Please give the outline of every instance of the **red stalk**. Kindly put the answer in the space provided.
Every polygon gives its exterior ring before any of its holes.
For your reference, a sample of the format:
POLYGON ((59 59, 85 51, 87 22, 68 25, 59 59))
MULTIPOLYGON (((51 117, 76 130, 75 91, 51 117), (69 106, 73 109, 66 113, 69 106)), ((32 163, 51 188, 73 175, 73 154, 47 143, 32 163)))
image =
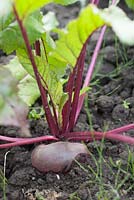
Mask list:
POLYGON ((24 26, 23 27, 23 23, 21 19, 20 19, 16 9, 14 5, 13 7, 14 13, 17 21, 20 27, 21 32, 26 46, 28 55, 30 60, 33 67, 34 72, 35 76, 40 92, 43 106, 46 114, 46 118, 48 122, 50 129, 53 135, 56 135, 54 134, 58 133, 58 127, 57 127, 52 115, 51 111, 49 107, 48 101, 47 100, 47 96, 46 92, 43 87, 41 82, 39 74, 37 68, 31 48, 27 33, 24 26))
MULTIPOLYGON (((106 133, 98 132, 94 132, 94 134, 91 138, 92 133, 88 132, 85 132, 85 135, 79 136, 76 135, 76 136, 68 138, 69 141, 75 141, 73 140, 78 141, 78 140, 83 141, 81 140, 85 141, 83 140, 89 141, 100 140, 104 138, 107 139, 115 140, 118 141, 132 145, 134 145, 134 138, 132 138, 132 137, 119 134, 115 135, 117 134, 108 133, 110 134, 106 133)), ((79 135, 78 131, 77 134, 79 135)))
POLYGON ((134 124, 128 124, 130 125, 126 125, 112 130, 106 132, 109 134, 119 134, 125 132, 129 130, 134 129, 134 124))
POLYGON ((133 145, 134 143, 134 138, 129 136, 121 135, 121 133, 122 133, 129 130, 134 129, 134 124, 128 124, 130 125, 126 125, 122 127, 114 129, 110 131, 104 132, 95 132, 97 131, 92 132, 88 131, 84 132, 74 132, 65 134, 65 138, 67 138, 69 140, 84 140, 93 141, 95 139, 99 140, 104 138, 109 139, 115 140, 126 143, 133 145))
MULTIPOLYGON (((42 137, 30 138, 26 139, 26 138, 14 138, 14 140, 15 141, 10 143, 2 144, 0 144, 0 149, 5 148, 10 148, 16 146, 26 145, 30 144, 37 143, 44 141, 50 141, 55 140, 53 141, 58 141, 58 138, 57 138, 53 136, 40 136, 42 137), (15 140, 16 139, 16 142, 15 140)), ((7 138, 5 138, 6 140, 7 142, 7 138)), ((10 139, 10 138, 9 137, 8 142, 10 139)), ((12 140, 13 138, 11 140, 12 140)))
POLYGON ((27 138, 14 138, 0 135, 0 140, 11 142, 14 142, 25 139, 27 138))
POLYGON ((34 47, 35 45, 35 49, 36 55, 40 56, 41 54, 40 48, 40 44, 39 39, 37 42, 36 40, 34 47))
MULTIPOLYGON (((133 145, 134 145, 134 137, 133 137, 122 135, 120 134, 122 133, 129 130, 134 129, 134 124, 130 124, 119 128, 114 129, 110 131, 104 132, 92 132, 88 131, 82 132, 73 132, 64 134, 64 138, 68 139, 69 140, 74 140, 76 141, 80 140, 89 141, 100 140, 104 138, 108 139, 115 140, 133 145)), ((25 145, 39 142, 51 140, 58 141, 58 138, 57 138, 53 136, 44 136, 33 138, 27 138, 29 139, 23 138, 12 138, 4 136, 0 136, 0 140, 11 142, 11 143, 2 144, 0 145, 0 149, 3 148, 9 148, 14 146, 25 145)))
POLYGON ((73 100, 71 108, 72 106, 72 108, 69 121, 69 126, 68 131, 72 130, 74 126, 75 122, 77 108, 78 104, 79 96, 81 88, 82 82, 82 78, 84 66, 85 57, 86 53, 86 48, 87 40, 83 46, 82 50, 78 59, 78 61, 76 65, 77 69, 77 74, 75 84, 74 95, 73 100))
POLYGON ((68 94, 68 99, 63 108, 62 113, 63 123, 62 130, 61 130, 63 134, 67 131, 69 119, 70 114, 71 110, 71 105, 72 97, 74 86, 74 82, 76 74, 76 66, 75 66, 72 73, 70 73, 69 79, 66 86, 65 92, 69 93, 68 94))
MULTIPOLYGON (((83 85, 83 88, 89 86, 92 76, 95 66, 98 55, 100 50, 104 35, 106 30, 106 26, 104 26, 101 31, 100 35, 95 48, 93 55, 91 59, 91 63, 90 63, 88 71, 83 85)), ((76 122, 79 115, 82 108, 83 104, 86 94, 85 93, 79 96, 78 107, 76 112, 76 116, 75 120, 76 122)))
POLYGON ((99 4, 99 0, 91 0, 91 3, 97 5, 99 4))

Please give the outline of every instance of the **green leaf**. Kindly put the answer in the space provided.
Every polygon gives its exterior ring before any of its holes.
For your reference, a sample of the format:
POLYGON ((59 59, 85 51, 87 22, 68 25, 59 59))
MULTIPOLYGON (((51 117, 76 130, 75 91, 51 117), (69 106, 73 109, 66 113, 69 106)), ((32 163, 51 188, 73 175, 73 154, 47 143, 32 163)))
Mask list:
POLYGON ((12 9, 12 4, 11 0, 1 0, 0 3, 0 18, 3 17, 5 17, 6 18, 10 13, 12 9))
POLYGON ((79 0, 37 0, 39 1, 35 0, 26 0, 28 1, 20 0, 14 0, 14 2, 16 9, 19 14, 20 17, 23 18, 24 18, 31 13, 36 10, 47 4, 51 3, 55 3, 63 5, 66 5, 71 4, 78 1, 79 0))
MULTIPOLYGON (((104 23, 98 15, 93 12, 92 6, 89 6, 83 10, 78 18, 79 19, 74 20, 68 24, 66 29, 60 31, 60 37, 55 46, 55 44, 48 34, 44 34, 42 37, 45 48, 45 53, 41 42, 41 56, 35 56, 35 60, 38 67, 39 72, 43 77, 47 85, 49 93, 53 99, 55 107, 60 111, 61 109, 57 107, 61 105, 61 100, 65 94, 64 95, 63 88, 63 83, 60 78, 65 75, 65 71, 67 67, 72 68, 75 64, 82 48, 84 43, 87 39, 96 29, 104 24, 104 23), (46 54, 47 58, 44 56, 46 54)), ((33 69, 29 60, 29 58, 25 49, 17 49, 17 55, 21 64, 30 75, 34 77, 33 69)), ((25 96, 28 92, 23 92, 23 84, 20 88, 22 92, 18 94, 23 98, 25 102, 30 102, 27 104, 32 104, 33 100, 35 100, 39 94, 39 93, 33 90, 32 94, 25 96), (29 101, 28 98, 27 100, 28 96, 32 97, 29 101)), ((24 84, 25 91, 28 84, 24 84)), ((22 79, 22 83, 24 83, 23 81, 22 79)))
POLYGON ((81 95, 85 93, 91 89, 90 87, 85 87, 81 89, 80 94, 81 95))
POLYGON ((30 61, 26 51, 27 50, 19 48, 16 52, 16 53, 18 60, 23 67, 27 72, 29 74, 33 77, 34 77, 34 73, 33 68, 31 64, 31 61, 30 61))
POLYGON ((77 2, 79 0, 53 0, 54 3, 57 3, 63 5, 67 5, 77 2))
MULTIPOLYGON (((72 21, 67 25, 66 29, 60 31, 60 37, 58 41, 56 41, 56 47, 49 34, 45 34, 42 36, 42 40, 45 45, 45 51, 42 43, 40 40, 41 46, 41 56, 34 56, 38 69, 40 73, 43 77, 47 85, 48 90, 54 102, 55 107, 59 114, 59 123, 61 123, 61 111, 63 106, 67 99, 67 95, 63 91, 63 83, 60 78, 65 75, 65 71, 67 67, 72 68, 75 64, 83 46, 87 39, 96 29, 104 24, 103 20, 98 15, 93 12, 92 6, 89 6, 83 10, 78 18, 78 19, 72 21)), ((35 80, 32 66, 26 51, 23 45, 22 41, 17 43, 15 48, 17 49, 17 54, 19 61, 21 64, 30 75, 25 75, 24 71, 20 73, 17 77, 22 79, 19 82, 19 94, 24 101, 29 105, 30 105, 38 98, 39 94, 38 88, 35 80)), ((23 21, 28 24, 27 27, 27 31, 32 29, 28 29, 28 25, 30 25, 30 21, 28 23, 28 19, 31 15, 23 21)), ((30 31, 32 32, 28 31, 29 36, 29 37, 33 37, 34 30, 30 31)), ((14 66, 17 61, 16 59, 12 64, 17 72, 17 67, 14 66)), ((33 22, 31 21, 35 26, 35 21, 33 22)), ((31 25, 33 28, 33 24, 31 25)), ((21 37, 18 38, 21 39, 21 37)), ((34 55, 34 50, 33 53, 34 55)))
POLYGON ((42 54, 43 52, 47 54, 45 55, 48 55, 52 50, 56 48, 56 45, 54 41, 51 36, 50 36, 48 32, 47 32, 43 34, 41 40, 42 38, 43 44, 43 48, 41 45, 42 54), (43 50, 45 46, 45 52, 43 50))
POLYGON ((31 107, 31 111, 29 113, 28 118, 31 119, 35 119, 35 120, 39 119, 44 116, 45 113, 44 112, 43 107, 37 108, 31 107))
POLYGON ((125 0, 125 1, 129 8, 133 9, 134 11, 134 0, 125 0))
POLYGON ((20 128, 23 135, 24 136, 30 136, 30 133, 28 127, 28 123, 26 119, 28 112, 28 107, 18 98, 17 93, 18 93, 17 82, 8 69, 1 67, 0 70, 0 124, 3 125, 11 125, 16 126, 20 128))
POLYGON ((95 13, 92 5, 90 5, 85 8, 82 11, 77 19, 72 21, 68 23, 67 27, 64 29, 59 31, 60 38, 56 42, 56 48, 52 51, 50 57, 49 55, 48 60, 54 71, 58 74, 59 71, 65 72, 65 70, 67 66, 74 67, 76 63, 78 57, 84 44, 89 37, 95 30, 105 24, 104 23, 104 22, 97 12, 95 13), (60 63, 60 65, 57 64, 60 63))
MULTIPOLYGON (((17 56, 19 60, 19 61, 24 68, 33 78, 35 77, 34 74, 33 68, 31 64, 31 61, 30 61, 26 51, 25 49, 18 49, 17 52, 17 56)), ((45 72, 47 64, 45 56, 44 55, 46 54, 41 55, 43 56, 37 56, 35 55, 34 57, 39 73, 43 76, 45 72)), ((34 50, 33 53, 34 55, 34 50)))
POLYGON ((17 88, 17 83, 16 79, 13 79, 13 77, 8 69, 4 69, 3 67, 0 67, 0 94, 3 98, 7 98, 7 97, 9 98, 13 95, 17 93, 18 89, 17 88))
MULTIPOLYGON (((29 106, 31 106, 40 95, 38 87, 36 81, 30 74, 32 74, 34 76, 32 72, 33 72, 33 70, 30 61, 27 59, 29 58, 25 59, 24 58, 25 62, 29 62, 29 63, 24 64, 23 68, 19 61, 17 56, 16 56, 10 61, 11 62, 3 67, 6 68, 11 71, 13 77, 15 77, 18 81, 18 90, 19 88, 18 94, 21 99, 29 106), (27 72, 28 71, 24 69, 24 66, 30 67, 32 69, 27 72), (28 73, 29 71, 29 75, 28 73)), ((23 50, 23 48, 21 52, 22 54, 23 50)))
POLYGON ((16 56, 11 60, 10 60, 9 64, 5 65, 4 67, 11 71, 12 74, 18 81, 22 79, 27 75, 27 71, 22 66, 19 61, 17 56, 16 56))
MULTIPOLYGON (((8 68, 19 82, 18 83, 19 93, 18 93, 20 98, 28 105, 31 106, 40 95, 38 87, 36 81, 34 77, 33 69, 30 61, 25 50, 23 49, 18 49, 17 54, 18 57, 16 57, 10 61, 10 63, 4 67, 8 68)), ((51 71, 50 70, 48 65, 43 57, 35 56, 35 60, 38 67, 38 69, 40 73, 44 79, 47 85, 49 93, 53 99, 55 106, 58 109, 59 102, 61 101, 61 98, 64 93, 63 92, 63 80, 60 81, 57 77, 56 74, 51 71), (44 65, 46 62, 46 66, 44 65)))
POLYGON ((114 6, 110 6, 109 8, 102 10, 98 10, 100 9, 95 8, 95 12, 99 13, 101 17, 106 21, 104 22, 108 24, 107 25, 111 26, 113 30, 120 40, 122 42, 125 44, 130 45, 134 45, 134 21, 127 17, 126 13, 121 9, 118 7, 114 6))
MULTIPOLYGON (((19 48, 25 48, 25 44, 21 34, 20 29, 16 21, 11 23, 8 26, 1 31, 0 32, 0 49, 1 49, 7 53, 7 54, 11 53, 19 48)), ((38 10, 27 17, 24 21, 24 25, 27 31, 27 32, 31 46, 37 39, 39 39, 44 31, 42 20, 42 16, 40 12, 38 10)))
POLYGON ((8 27, 9 23, 10 25, 14 19, 14 17, 13 13, 9 13, 8 15, 1 16, 0 19, 0 31, 1 31, 8 27))
POLYGON ((59 23, 56 18, 55 13, 50 11, 51 12, 49 12, 45 15, 44 15, 42 19, 45 32, 46 31, 47 32, 51 31, 59 25, 59 23))
POLYGON ((0 31, 7 27, 13 20, 14 18, 14 16, 12 12, 12 1, 10 0, 1 0, 0 3, 0 31))
POLYGON ((36 82, 34 78, 29 75, 26 76, 26 77, 19 82, 18 87, 19 91, 18 94, 21 99, 29 106, 31 106, 37 99, 40 95, 40 93, 36 82))

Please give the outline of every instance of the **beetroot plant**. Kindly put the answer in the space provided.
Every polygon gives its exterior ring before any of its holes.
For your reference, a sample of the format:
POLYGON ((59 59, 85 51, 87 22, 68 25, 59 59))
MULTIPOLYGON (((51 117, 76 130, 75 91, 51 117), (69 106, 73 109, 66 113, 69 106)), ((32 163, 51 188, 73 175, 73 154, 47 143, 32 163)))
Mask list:
MULTIPOLYGON (((0 148, 7 148, 19 145, 23 145, 51 140, 57 142, 46 145, 40 145, 32 152, 32 161, 33 165, 43 172, 53 171, 55 172, 64 171, 68 171, 74 158, 79 154, 88 154, 88 152, 84 145, 79 143, 72 143, 72 141, 87 141, 100 140, 104 138, 121 141, 130 144, 134 144, 134 138, 122 134, 123 132, 134 128, 134 124, 130 124, 110 131, 104 132, 87 131, 85 132, 72 132, 82 107, 83 103, 92 75, 95 65, 96 59, 98 55, 106 28, 106 24, 113 26, 113 17, 110 17, 110 7, 106 10, 100 10, 92 4, 98 5, 99 1, 93 1, 81 11, 77 19, 70 21, 67 25, 65 29, 59 29, 56 27, 57 23, 54 17, 50 12, 47 16, 43 16, 39 9, 43 6, 49 3, 56 3, 64 5, 76 2, 78 0, 44 0, 32 1, 32 5, 30 0, 26 2, 22 0, 3 0, 2 3, 4 12, 1 12, 0 17, 0 49, 9 54, 15 51, 16 55, 5 68, 9 69, 17 80, 18 86, 18 94, 21 99, 30 106, 34 103, 37 98, 41 96, 42 103, 46 119, 48 123, 51 135, 47 135, 34 138, 17 138, 7 137, 0 135, 0 140, 8 142, 6 143, 0 144, 0 148), (86 52, 86 48, 91 36, 97 28, 101 28, 101 33, 94 51, 92 59, 83 86, 82 83, 82 78, 86 52), (51 31, 58 33, 58 39, 54 41, 50 35, 51 31), (44 158, 44 164, 41 163, 44 158)), ((23 122, 23 128, 26 126, 23 122)), ((113 0, 113 4, 117 3, 113 0)), ((113 10, 116 10, 115 5, 113 10)))

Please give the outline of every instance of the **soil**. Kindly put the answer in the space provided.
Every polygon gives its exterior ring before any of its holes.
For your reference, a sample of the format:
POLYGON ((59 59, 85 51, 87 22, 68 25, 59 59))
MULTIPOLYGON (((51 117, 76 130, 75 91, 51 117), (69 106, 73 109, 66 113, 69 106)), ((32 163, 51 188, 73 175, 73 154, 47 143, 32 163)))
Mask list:
MULTIPOLYGON (((107 140, 103 142, 99 141, 95 142, 87 143, 91 155, 86 158, 86 162, 81 163, 74 162, 70 171, 65 174, 56 174, 52 173, 42 174, 32 167, 30 158, 32 150, 37 145, 32 145, 10 148, 12 149, 0 150, 0 168, 3 172, 4 160, 6 158, 6 176, 7 180, 6 191, 7 200, 39 200, 43 199, 50 200, 79 200, 102 200, 106 199, 111 200, 134 200, 134 170, 128 164, 128 152, 134 157, 134 150, 133 146, 129 147, 121 143, 107 140), (102 149, 103 160, 100 164, 101 155, 100 154, 102 149), (118 190, 117 189, 118 183, 122 183, 118 190), (121 181, 126 177, 125 182, 121 181), (127 173, 124 172, 127 167, 127 173), (92 168, 95 173, 90 169, 92 168)), ((100 58, 97 63, 98 69, 92 81, 92 88, 88 93, 87 104, 83 108, 75 128, 74 131, 80 131, 89 130, 91 127, 98 131, 109 130, 126 124, 133 123, 134 119, 134 60, 131 59, 134 52, 134 48, 125 47, 118 42, 115 43, 115 35, 110 31, 106 32, 104 44, 100 53, 100 58), (97 84, 94 84, 96 80, 98 80, 97 84)), ((76 5, 65 8, 58 6, 48 6, 44 12, 50 9, 54 10, 58 13, 61 13, 58 15, 62 27, 70 18, 74 18, 79 13, 79 6, 77 3, 76 5)), ((29 120, 30 124, 31 132, 33 136, 49 134, 49 130, 47 125, 42 118, 38 120, 29 120)), ((86 66, 89 61, 98 36, 98 31, 93 36, 87 50, 86 66)), ((14 136, 18 135, 18 130, 13 127, 6 127, 0 126, 0 134, 14 136)), ((0 62, 4 63, 8 62, 12 55, 7 57, 1 52, 0 62)), ((126 133, 132 136, 134 135, 134 129, 126 133)), ((3 200, 3 192, 0 188, 0 200, 3 200)), ((132 165, 134 168, 134 158, 132 165)), ((121 6, 125 6, 123 2, 121 6)), ((105 6, 104 4, 99 6, 105 6)), ((130 10, 129 13, 131 15, 130 10)))

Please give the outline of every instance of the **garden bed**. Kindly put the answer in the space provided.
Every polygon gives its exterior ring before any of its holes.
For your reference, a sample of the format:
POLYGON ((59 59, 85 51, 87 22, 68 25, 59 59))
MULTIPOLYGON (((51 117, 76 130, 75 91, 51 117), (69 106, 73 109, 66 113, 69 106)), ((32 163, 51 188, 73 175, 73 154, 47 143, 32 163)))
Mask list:
MULTIPOLYGON (((117 199, 126 200, 134 200, 134 150, 133 146, 129 146, 124 144, 113 141, 98 141, 96 142, 86 143, 90 153, 90 156, 83 158, 83 163, 74 162, 70 171, 65 174, 56 174, 52 173, 42 174, 32 167, 30 157, 33 149, 35 145, 16 147, 9 149, 0 150, 0 169, 4 171, 4 159, 6 159, 6 168, 5 166, 7 180, 6 191, 7 200, 31 200, 40 199, 55 200, 74 200, 78 199, 85 200, 92 200, 104 199, 113 200, 117 199)), ((128 48, 120 44, 111 31, 107 31, 102 49, 97 64, 100 65, 99 70, 92 82, 85 105, 83 108, 74 131, 78 131, 91 130, 91 128, 97 131, 101 131, 110 130, 134 122, 134 60, 131 58, 134 52, 134 48, 128 48), (97 84, 94 83, 98 80, 97 84)), ((32 136, 39 136, 49 134, 47 123, 44 123, 44 119, 40 119, 38 120, 29 120, 32 136)), ((67 8, 64 8, 56 6, 56 13, 60 12, 63 13, 64 18, 60 15, 63 27, 70 16, 70 11, 73 19, 78 13, 78 5, 67 8), (65 23, 63 20, 65 17, 65 23)), ((0 126, 0 134, 7 136, 18 136, 18 130, 13 127, 6 127, 0 126)), ((90 53, 93 49, 99 33, 97 31, 93 36, 87 50, 86 67, 89 62, 91 57, 90 53)), ((3 55, 1 55, 0 62, 5 62, 8 58, 3 55)), ((0 188, 0 199, 3 200, 3 192, 0 188)), ((126 132, 134 137, 134 130, 126 132)), ((34 105, 36 106, 40 105, 40 100, 34 105)))

